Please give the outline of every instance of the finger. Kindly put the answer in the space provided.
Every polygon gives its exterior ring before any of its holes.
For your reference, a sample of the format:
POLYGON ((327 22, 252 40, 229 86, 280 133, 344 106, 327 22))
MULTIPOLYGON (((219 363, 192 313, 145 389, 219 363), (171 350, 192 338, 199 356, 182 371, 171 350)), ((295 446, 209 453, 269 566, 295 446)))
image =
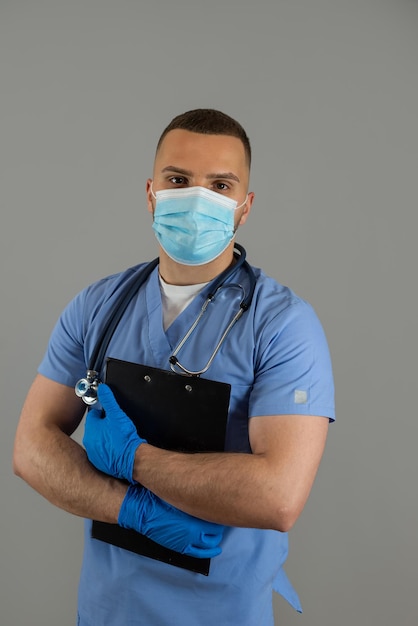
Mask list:
POLYGON ((222 551, 220 547, 209 549, 200 548, 195 546, 189 546, 185 549, 184 554, 198 558, 212 558, 220 554, 222 551))
POLYGON ((217 534, 202 532, 200 536, 200 543, 202 547, 207 548, 216 548, 219 544, 222 539, 222 532, 218 532, 217 534))

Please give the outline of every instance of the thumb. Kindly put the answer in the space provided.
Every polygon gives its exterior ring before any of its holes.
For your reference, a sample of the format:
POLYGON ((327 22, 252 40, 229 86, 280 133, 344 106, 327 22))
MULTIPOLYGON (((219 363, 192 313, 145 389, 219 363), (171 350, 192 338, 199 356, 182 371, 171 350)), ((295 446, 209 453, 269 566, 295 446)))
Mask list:
POLYGON ((101 383, 98 387, 97 395, 100 402, 103 408, 107 414, 121 412, 121 410, 118 404, 110 387, 106 383, 101 383))
POLYGON ((87 414, 86 420, 93 422, 100 420, 104 417, 103 413, 104 412, 100 409, 94 408, 96 409, 90 409, 87 414))

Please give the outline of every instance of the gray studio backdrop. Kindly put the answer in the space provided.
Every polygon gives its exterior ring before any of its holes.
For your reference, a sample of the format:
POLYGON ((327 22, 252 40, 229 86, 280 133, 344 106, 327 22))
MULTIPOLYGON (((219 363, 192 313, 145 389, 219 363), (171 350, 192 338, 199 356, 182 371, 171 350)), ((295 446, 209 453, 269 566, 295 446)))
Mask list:
POLYGON ((414 0, 194 1, 0 0, 1 352, 1 444, 0 623, 4 626, 73 626, 82 546, 82 521, 52 507, 11 473, 12 443, 21 406, 57 316, 73 294, 97 278, 155 256, 156 248, 144 199, 145 179, 151 174, 154 146, 161 130, 175 114, 200 106, 221 108, 242 122, 253 141, 254 161, 251 188, 257 193, 252 217, 239 234, 251 261, 313 303, 324 325, 332 352, 337 390, 337 421, 330 430, 327 448, 309 503, 290 535, 291 548, 287 569, 300 594, 305 614, 294 614, 280 597, 275 598, 276 622, 282 626, 415 626, 418 622, 417 592, 418 532, 417 477, 417 258, 418 84, 418 5, 414 0))

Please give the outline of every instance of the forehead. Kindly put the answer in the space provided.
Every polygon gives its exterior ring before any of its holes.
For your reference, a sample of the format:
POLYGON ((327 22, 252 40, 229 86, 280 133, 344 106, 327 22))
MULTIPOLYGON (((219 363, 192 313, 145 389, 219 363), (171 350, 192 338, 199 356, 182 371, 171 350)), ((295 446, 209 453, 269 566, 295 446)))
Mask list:
POLYGON ((170 164, 194 171, 196 168, 210 172, 219 171, 233 171, 237 170, 241 172, 248 171, 244 146, 239 138, 226 135, 213 135, 197 133, 181 129, 176 129, 167 133, 158 150, 155 160, 155 166, 158 170, 170 164))

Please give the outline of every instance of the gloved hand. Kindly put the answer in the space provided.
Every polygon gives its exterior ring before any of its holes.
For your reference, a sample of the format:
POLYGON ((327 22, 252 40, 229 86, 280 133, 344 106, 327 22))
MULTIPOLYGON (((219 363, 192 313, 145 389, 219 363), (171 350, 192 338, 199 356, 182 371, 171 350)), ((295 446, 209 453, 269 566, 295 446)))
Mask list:
POLYGON ((98 398, 105 412, 105 418, 102 411, 98 409, 91 409, 88 413, 86 419, 83 443, 90 461, 96 468, 105 473, 120 479, 125 479, 132 483, 136 482, 133 478, 133 473, 135 453, 139 445, 147 441, 139 437, 135 426, 129 417, 120 408, 109 386, 101 383, 98 388, 98 398))
POLYGON ((123 527, 133 529, 167 548, 171 549, 184 554, 199 558, 211 558, 221 554, 221 549, 219 545, 223 536, 224 527, 215 523, 211 523, 189 515, 170 505, 145 488, 131 485, 122 503, 118 518, 118 524, 123 527))

